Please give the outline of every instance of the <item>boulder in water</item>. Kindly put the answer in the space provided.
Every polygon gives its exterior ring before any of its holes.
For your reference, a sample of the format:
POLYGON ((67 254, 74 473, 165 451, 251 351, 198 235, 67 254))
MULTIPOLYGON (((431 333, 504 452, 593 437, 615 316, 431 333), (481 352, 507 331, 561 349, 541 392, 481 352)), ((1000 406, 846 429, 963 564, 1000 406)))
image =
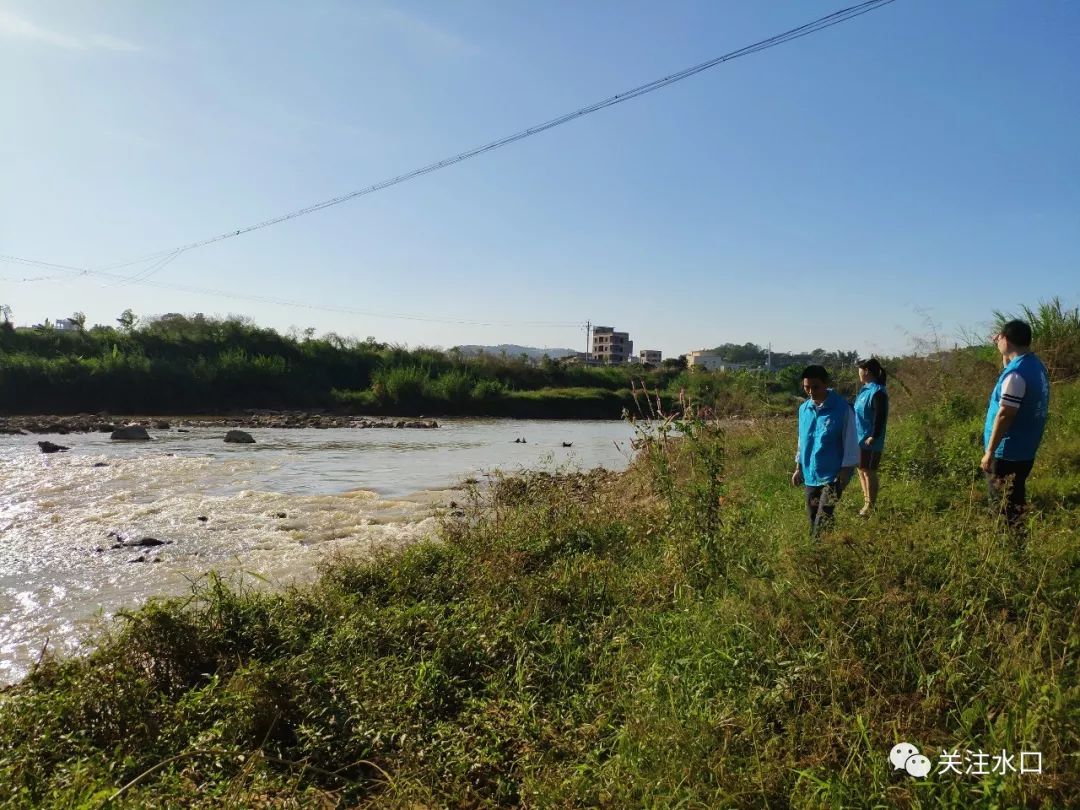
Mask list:
POLYGON ((67 451, 71 448, 63 446, 47 441, 39 441, 37 443, 42 453, 48 454, 67 451))
POLYGON ((255 443, 255 439, 247 432, 238 430, 229 430, 223 440, 227 443, 255 443))
POLYGON ((115 539, 116 543, 111 548, 116 549, 123 548, 146 547, 154 547, 172 544, 172 540, 162 540, 152 537, 145 537, 135 540, 127 538, 120 531, 112 530, 107 533, 107 537, 115 539))
POLYGON ((149 441, 150 437, 145 428, 139 425, 130 425, 114 430, 111 434, 111 440, 149 441))

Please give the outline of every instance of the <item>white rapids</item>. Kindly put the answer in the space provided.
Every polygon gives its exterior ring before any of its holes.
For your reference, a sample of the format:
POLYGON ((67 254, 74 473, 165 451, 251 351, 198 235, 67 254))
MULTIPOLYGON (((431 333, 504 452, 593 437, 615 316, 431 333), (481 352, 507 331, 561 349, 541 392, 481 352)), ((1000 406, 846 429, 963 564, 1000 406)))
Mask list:
POLYGON ((494 469, 625 467, 632 430, 623 422, 459 419, 444 421, 439 429, 250 430, 256 445, 223 444, 224 428, 152 431, 152 442, 111 442, 107 434, 0 436, 0 684, 21 678, 46 646, 53 655, 79 652, 89 631, 101 620, 151 597, 189 593, 194 582, 211 570, 258 587, 281 586, 309 580, 328 556, 364 554, 395 548, 435 533, 439 510, 448 504, 463 479, 494 469), (165 545, 115 548, 117 534, 129 543, 151 536, 165 545), (36 445, 44 437, 72 450, 46 456, 36 445))

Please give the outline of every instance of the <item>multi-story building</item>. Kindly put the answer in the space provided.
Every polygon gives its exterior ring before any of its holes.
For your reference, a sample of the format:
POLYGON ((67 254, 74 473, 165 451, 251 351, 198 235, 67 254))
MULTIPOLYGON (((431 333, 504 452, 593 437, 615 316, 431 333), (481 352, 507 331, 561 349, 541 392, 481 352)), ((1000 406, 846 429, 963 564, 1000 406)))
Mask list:
POLYGON ((639 359, 641 363, 652 365, 660 365, 662 361, 662 352, 659 350, 642 349, 639 353, 639 359))
POLYGON ((613 327, 597 326, 593 328, 592 345, 592 355, 602 363, 624 363, 629 361, 633 352, 633 344, 627 332, 616 332, 613 327))

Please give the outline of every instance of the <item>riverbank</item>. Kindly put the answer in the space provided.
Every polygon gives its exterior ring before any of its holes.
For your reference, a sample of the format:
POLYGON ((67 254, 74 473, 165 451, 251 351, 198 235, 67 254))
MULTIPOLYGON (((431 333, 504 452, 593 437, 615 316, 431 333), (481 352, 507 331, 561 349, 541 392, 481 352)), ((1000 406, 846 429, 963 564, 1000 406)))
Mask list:
POLYGON ((1080 384, 1054 385, 1050 427, 1028 489, 1033 507, 1025 540, 1010 539, 986 507, 976 473, 980 413, 950 392, 921 391, 922 407, 891 423, 879 512, 867 522, 857 518, 857 491, 844 496, 835 529, 812 541, 807 537, 802 492, 789 486, 792 433, 767 423, 722 432, 713 424, 688 424, 679 443, 642 435, 636 463, 622 476, 528 476, 467 493, 462 516, 444 516, 439 538, 375 560, 340 559, 312 587, 269 594, 238 591, 212 580, 183 602, 157 603, 123 619, 87 660, 42 663, 26 681, 0 696, 0 801, 16 807, 235 805, 546 806, 1067 807, 1080 803, 1074 756, 1080 748, 1080 625, 1075 596, 1080 586, 1080 384), (953 751, 1012 755, 1040 753, 1041 772, 941 773, 940 756, 953 751), (892 769, 887 752, 901 740, 919 746, 936 768, 925 780, 892 769))
POLYGON ((136 425, 157 431, 181 430, 197 427, 302 429, 306 428, 317 429, 432 429, 440 427, 437 420, 420 418, 401 419, 369 418, 319 412, 295 411, 252 411, 241 414, 185 416, 113 416, 106 413, 101 414, 0 416, 0 435, 91 433, 95 432, 110 433, 118 427, 136 425))

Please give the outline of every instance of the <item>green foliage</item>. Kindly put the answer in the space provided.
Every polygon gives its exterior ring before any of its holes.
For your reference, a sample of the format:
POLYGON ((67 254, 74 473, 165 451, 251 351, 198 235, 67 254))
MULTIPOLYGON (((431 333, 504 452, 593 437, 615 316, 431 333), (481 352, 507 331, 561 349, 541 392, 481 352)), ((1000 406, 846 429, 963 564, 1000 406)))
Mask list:
MULTIPOLYGON (((527 417, 618 418, 624 409, 636 412, 630 390, 645 385, 671 403, 683 398, 718 415, 755 416, 789 414, 795 397, 801 399, 800 363, 770 374, 762 370, 721 372, 688 371, 678 360, 667 361, 657 370, 628 365, 597 367, 484 355, 465 357, 459 352, 385 345, 370 338, 361 342, 331 333, 317 339, 312 329, 287 337, 238 317, 218 319, 172 313, 141 320, 126 310, 120 328, 100 326, 73 332, 0 329, 0 402, 8 412, 68 412, 161 413, 223 411, 238 408, 340 407, 357 412, 385 414, 466 414, 527 417)), ((888 360, 891 399, 898 413, 921 407, 925 391, 961 393, 979 401, 1000 365, 992 348, 984 346, 922 358, 888 360)), ((1024 313, 1035 325, 1037 346, 1057 380, 1079 373, 1077 311, 1068 311, 1056 300, 1024 313)), ((827 364, 836 390, 851 398, 859 386, 851 352, 815 350, 804 359, 827 364)))
POLYGON ((442 374, 433 382, 432 387, 436 396, 448 402, 459 403, 467 401, 471 398, 475 383, 470 374, 460 369, 453 369, 442 374))
POLYGON ((402 366, 400 367, 382 367, 373 374, 372 389, 377 399, 384 404, 392 403, 407 407, 413 407, 421 402, 430 382, 428 370, 413 366, 402 366))
POLYGON ((1068 310, 1057 296, 1033 308, 1026 306, 1021 307, 1021 312, 1016 315, 995 311, 996 328, 1000 329, 1008 320, 1018 319, 1026 321, 1032 329, 1033 348, 1040 356, 1047 367, 1052 379, 1070 379, 1080 375, 1080 306, 1068 310))
POLYGON ((582 414, 560 411, 560 415, 617 418, 626 399, 622 394, 643 371, 635 368, 569 366, 549 361, 535 365, 518 358, 472 357, 426 348, 412 350, 368 340, 359 342, 330 333, 317 340, 312 330, 289 338, 240 318, 218 319, 174 313, 140 320, 129 309, 121 317, 119 330, 104 325, 77 332, 0 329, 0 400, 6 409, 17 412, 97 411, 142 412, 223 410, 241 407, 300 407, 338 405, 384 413, 498 413, 514 409, 504 403, 509 392, 572 388, 613 391, 610 408, 598 412, 591 403, 582 414))
POLYGON ((471 397, 475 400, 486 402, 492 401, 500 398, 506 393, 506 387, 499 380, 481 380, 476 383, 471 392, 471 397))
POLYGON ((464 518, 446 517, 438 538, 384 558, 336 560, 314 587, 255 593, 210 577, 185 601, 159 602, 126 616, 86 659, 43 662, 26 681, 0 695, 0 803, 13 807, 112 806, 377 806, 1070 807, 1080 800, 1071 765, 1080 741, 1080 630, 1075 621, 1080 555, 1074 540, 1080 496, 1080 384, 1055 385, 1051 424, 1030 488, 1035 508, 1025 541, 1008 538, 986 507, 971 476, 981 451, 968 442, 982 406, 962 392, 922 389, 925 406, 899 415, 891 426, 878 513, 862 522, 846 494, 833 531, 808 539, 800 491, 788 485, 794 428, 790 419, 720 427, 695 412, 639 424, 637 460, 626 474, 500 476, 467 494, 464 518), (900 739, 933 753, 944 750, 1041 751, 1043 776, 896 778, 885 754, 900 739))
POLYGON ((741 345, 730 343, 725 343, 713 349, 713 353, 730 362, 764 364, 767 356, 767 349, 752 343, 748 343, 741 345))

